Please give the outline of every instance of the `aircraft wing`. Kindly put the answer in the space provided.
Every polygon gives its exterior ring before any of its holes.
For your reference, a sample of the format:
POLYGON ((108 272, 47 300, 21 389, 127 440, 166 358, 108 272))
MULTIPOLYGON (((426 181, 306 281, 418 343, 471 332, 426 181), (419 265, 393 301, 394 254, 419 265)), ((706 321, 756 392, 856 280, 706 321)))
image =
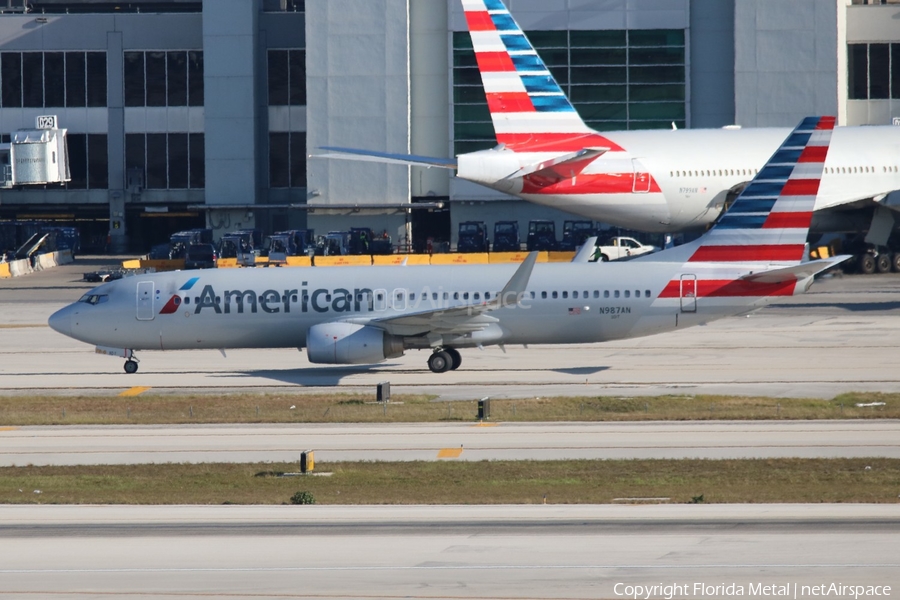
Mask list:
POLYGON ((368 320, 366 324, 381 328, 394 335, 405 336, 431 334, 445 334, 462 335, 481 330, 499 320, 485 313, 498 309, 516 305, 525 291, 539 252, 531 252, 497 296, 491 300, 476 304, 426 310, 396 316, 368 320))
POLYGON ((349 148, 335 147, 322 147, 319 149, 329 151, 323 154, 310 155, 310 158, 324 158, 346 160, 352 160, 381 163, 443 168, 450 169, 457 169, 457 163, 455 159, 449 159, 414 155, 396 154, 349 148))
POLYGON ((840 255, 835 257, 801 263, 797 265, 746 275, 740 278, 743 280, 761 283, 766 283, 775 284, 790 281, 799 281, 813 276, 853 257, 850 255, 840 255))

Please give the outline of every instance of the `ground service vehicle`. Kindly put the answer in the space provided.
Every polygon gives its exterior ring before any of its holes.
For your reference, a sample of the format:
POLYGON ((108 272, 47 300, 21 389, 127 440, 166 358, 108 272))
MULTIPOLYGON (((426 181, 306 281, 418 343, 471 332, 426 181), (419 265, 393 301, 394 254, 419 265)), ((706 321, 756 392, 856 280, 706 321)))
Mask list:
POLYGON ((337 256, 349 254, 350 242, 350 231, 332 231, 317 240, 317 244, 316 255, 337 256))
POLYGON ((555 233, 555 222, 550 220, 533 220, 529 222, 529 229, 526 243, 528 251, 554 251, 558 249, 558 244, 555 233))
POLYGON ((586 240, 596 234, 596 229, 592 221, 586 220, 566 220, 564 222, 562 239, 559 245, 559 249, 563 251, 572 251, 583 245, 586 240))
POLYGON ((635 239, 630 237, 620 236, 615 236, 601 241, 596 248, 594 255, 596 259, 603 262, 628 258, 632 258, 658 250, 657 246, 646 245, 642 244, 635 239))
POLYGON ((251 266, 255 264, 255 257, 263 250, 261 246, 261 238, 259 230, 251 229, 244 229, 231 232, 224 235, 220 241, 218 256, 221 258, 236 258, 241 265, 251 266))
POLYGON ((457 251, 461 253, 479 253, 488 251, 488 242, 485 223, 480 221, 467 221, 459 223, 457 246, 457 251))
POLYGON ((185 254, 185 269, 203 269, 214 268, 217 266, 216 261, 218 257, 217 252, 214 245, 210 243, 202 243, 200 244, 190 244, 187 248, 185 254))
POLYGON ((288 256, 305 256, 309 254, 309 248, 315 249, 314 238, 314 230, 310 229, 304 229, 302 230, 290 230, 277 232, 268 238, 267 251, 269 262, 285 262, 288 256))
POLYGON ((520 241, 517 221, 500 221, 494 224, 493 249, 494 252, 516 252, 520 250, 520 241))
POLYGON ((212 229, 192 229, 178 232, 171 235, 169 244, 170 248, 169 254, 169 258, 178 259, 185 258, 187 248, 192 244, 211 244, 213 241, 212 229))

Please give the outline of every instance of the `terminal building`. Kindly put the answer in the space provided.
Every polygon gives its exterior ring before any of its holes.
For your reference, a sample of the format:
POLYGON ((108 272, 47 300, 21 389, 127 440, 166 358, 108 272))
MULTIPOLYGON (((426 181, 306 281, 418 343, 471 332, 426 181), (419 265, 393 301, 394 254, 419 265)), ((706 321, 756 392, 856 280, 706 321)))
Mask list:
MULTIPOLYGON (((566 219, 572 216, 517 200, 457 178, 446 170, 308 158, 324 145, 443 157, 494 145, 493 132, 459 0, 48 0, 2 0, 0 8, 0 144, 9 142, 17 130, 34 128, 37 116, 55 115, 67 134, 70 181, 0 189, 0 221, 47 220, 80 227, 83 249, 143 252, 181 228, 211 227, 217 235, 244 227, 268 232, 309 227, 320 233, 363 226, 387 234, 402 248, 424 248, 425 239, 452 242, 459 222, 519 219, 520 227, 533 218, 566 219)), ((884 0, 504 0, 585 120, 596 129, 792 126, 809 114, 835 114, 842 125, 889 124, 900 112, 900 2, 884 0)))

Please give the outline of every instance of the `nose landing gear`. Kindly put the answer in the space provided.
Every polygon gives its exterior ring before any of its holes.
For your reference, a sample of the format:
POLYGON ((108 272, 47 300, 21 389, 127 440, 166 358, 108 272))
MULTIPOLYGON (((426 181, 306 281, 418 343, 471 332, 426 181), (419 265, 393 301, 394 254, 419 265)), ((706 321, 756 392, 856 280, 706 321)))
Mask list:
POLYGON ((461 355, 456 349, 448 347, 439 348, 428 358, 428 365, 431 371, 437 373, 442 373, 451 370, 457 370, 461 364, 461 355))

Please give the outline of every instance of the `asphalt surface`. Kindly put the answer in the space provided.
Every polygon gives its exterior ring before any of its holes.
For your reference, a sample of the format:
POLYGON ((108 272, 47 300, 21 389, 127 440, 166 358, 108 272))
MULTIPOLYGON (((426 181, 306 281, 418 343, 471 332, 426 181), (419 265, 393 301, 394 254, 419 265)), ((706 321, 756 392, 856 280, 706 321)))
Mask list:
MULTIPOLYGON (((504 598, 631 598, 626 586, 688 586, 678 597, 729 598, 728 586, 740 586, 750 596, 750 586, 788 586, 788 596, 815 585, 893 586, 887 597, 894 597, 900 583, 900 515, 894 506, 841 505, 751 506, 542 506, 302 507, 0 507, 0 540, 15 552, 5 553, 0 570, 0 598, 76 599, 109 597, 174 598, 410 598, 417 599, 504 598)), ((650 597, 666 597, 662 588, 650 597)))
MULTIPOLYGON (((204 598, 449 598, 731 598, 737 595, 812 597, 895 596, 900 588, 900 510, 897 505, 701 505, 682 506, 359 506, 355 507, 127 506, 0 506, 0 598, 69 599, 128 597, 174 600, 204 598)), ((424 352, 370 368, 311 367, 302 355, 281 351, 193 352, 143 353, 140 373, 124 375, 120 360, 96 355, 91 348, 57 334, 45 326, 48 315, 94 286, 80 281, 81 273, 107 261, 99 259, 0 283, 0 392, 7 394, 116 394, 140 385, 162 393, 373 391, 375 383, 390 379, 394 393, 432 393, 442 399, 568 395, 640 395, 714 393, 831 398, 845 390, 900 392, 900 376, 893 364, 900 319, 900 276, 837 277, 817 283, 811 292, 750 315, 676 333, 611 344, 498 349, 464 352, 462 370, 437 376, 426 370, 424 352)), ((0 429, 0 464, 63 464, 205 460, 296 460, 299 450, 315 447, 318 460, 353 459, 434 460, 443 448, 459 448, 458 460, 493 458, 740 456, 897 456, 897 422, 882 422, 766 423, 507 424, 481 428, 456 423, 434 426, 37 427, 0 429)))
POLYGON ((302 451, 312 449, 318 461, 507 460, 620 459, 702 458, 706 459, 882 457, 900 458, 900 422, 894 420, 850 421, 743 421, 604 423, 502 423, 492 426, 466 423, 400 424, 200 425, 196 426, 84 426, 3 428, 0 432, 0 466, 234 462, 297 462, 302 451))
POLYGON ((671 394, 716 394, 830 398, 847 391, 900 392, 900 370, 896 370, 894 357, 900 326, 900 275, 846 276, 822 279, 805 295, 786 299, 748 316, 720 320, 706 326, 643 338, 600 344, 495 348, 463 350, 463 366, 457 371, 433 375, 426 366, 427 351, 412 351, 402 358, 371 366, 321 366, 308 363, 303 353, 287 350, 232 350, 224 356, 215 351, 142 352, 139 373, 129 376, 122 371, 123 359, 95 355, 93 348, 52 331, 45 323, 51 313, 94 286, 81 281, 82 272, 98 268, 100 260, 74 264, 12 280, 0 280, 0 389, 8 393, 78 394, 88 392, 114 395, 135 386, 149 387, 158 393, 198 393, 293 391, 301 393, 327 390, 372 391, 380 381, 391 381, 393 393, 428 393, 445 400, 478 398, 590 395, 637 396, 671 394))

